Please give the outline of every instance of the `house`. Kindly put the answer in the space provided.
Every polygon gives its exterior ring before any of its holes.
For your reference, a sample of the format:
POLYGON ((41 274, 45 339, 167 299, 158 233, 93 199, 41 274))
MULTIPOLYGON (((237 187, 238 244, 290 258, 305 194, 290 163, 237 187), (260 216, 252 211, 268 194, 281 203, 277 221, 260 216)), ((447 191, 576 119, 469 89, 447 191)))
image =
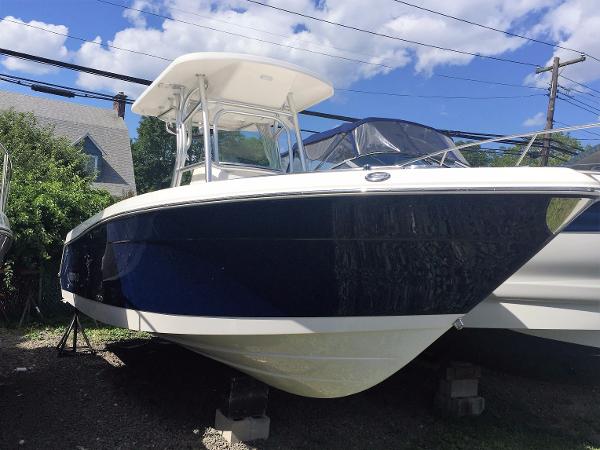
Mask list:
POLYGON ((55 135, 66 138, 74 144, 81 144, 84 152, 89 156, 90 169, 96 172, 96 178, 92 185, 109 191, 114 198, 135 194, 136 190, 129 134, 123 119, 124 115, 124 95, 118 94, 115 98, 113 109, 95 107, 0 90, 0 110, 14 109, 19 112, 32 112, 41 126, 53 126, 55 135))

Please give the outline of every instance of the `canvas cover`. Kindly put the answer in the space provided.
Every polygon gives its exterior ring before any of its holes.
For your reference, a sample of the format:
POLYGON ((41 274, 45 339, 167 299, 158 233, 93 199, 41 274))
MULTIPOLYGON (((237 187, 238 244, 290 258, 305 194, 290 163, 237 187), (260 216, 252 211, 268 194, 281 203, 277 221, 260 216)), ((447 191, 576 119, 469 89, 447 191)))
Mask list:
MULTIPOLYGON (((394 119, 374 118, 367 118, 356 122, 346 123, 334 129, 312 135, 303 141, 309 170, 325 170, 337 167, 345 167, 344 162, 350 160, 365 160, 364 164, 379 165, 392 165, 454 146, 453 141, 447 136, 433 128, 413 122, 394 119), (359 158, 369 154, 370 158, 359 158)), ((446 162, 451 164, 457 160, 464 164, 468 164, 459 151, 451 151, 446 158, 446 162)))

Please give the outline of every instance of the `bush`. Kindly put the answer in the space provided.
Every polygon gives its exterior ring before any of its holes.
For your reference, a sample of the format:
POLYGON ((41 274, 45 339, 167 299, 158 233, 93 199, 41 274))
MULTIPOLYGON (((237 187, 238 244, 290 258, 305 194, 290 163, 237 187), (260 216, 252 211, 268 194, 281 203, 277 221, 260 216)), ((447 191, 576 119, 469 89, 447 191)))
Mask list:
MULTIPOLYGON (((93 188, 91 184, 92 176, 86 170, 87 157, 78 146, 74 146, 65 139, 54 136, 52 127, 40 127, 33 115, 10 110, 0 113, 0 142, 10 151, 13 167, 13 171, 7 208, 7 213, 14 235, 14 243, 2 268, 4 282, 0 288, 0 307, 6 315, 20 310, 28 296, 38 295, 38 279, 42 279, 39 272, 56 274, 60 263, 64 238, 69 230, 89 217, 112 203, 111 195, 106 191, 93 188)), ((55 292, 59 284, 53 283, 55 292)), ((57 296, 53 291, 50 296, 57 296)))

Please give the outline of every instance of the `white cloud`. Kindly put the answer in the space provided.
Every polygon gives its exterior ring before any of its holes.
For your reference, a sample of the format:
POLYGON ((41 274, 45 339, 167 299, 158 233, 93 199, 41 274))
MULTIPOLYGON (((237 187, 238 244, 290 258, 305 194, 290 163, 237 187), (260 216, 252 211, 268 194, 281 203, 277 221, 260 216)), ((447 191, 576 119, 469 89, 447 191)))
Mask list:
MULTIPOLYGON (((598 0, 565 0, 562 4, 546 13, 535 29, 538 35, 547 35, 563 47, 580 50, 600 58, 600 12, 598 0)), ((576 81, 586 83, 600 78, 600 62, 589 58, 584 62, 571 65, 561 70, 563 74, 576 81)), ((551 65, 554 56, 560 57, 562 61, 578 58, 578 53, 558 48, 547 62, 547 66, 551 65)), ((536 85, 546 87, 549 82, 549 73, 538 76, 528 76, 526 82, 536 85)), ((562 79, 561 84, 572 87, 572 82, 562 79)))
POLYGON ((125 9, 123 12, 123 17, 127 18, 135 27, 142 28, 147 26, 147 22, 145 14, 142 11, 146 10, 155 13, 159 11, 159 7, 148 0, 134 0, 130 7, 133 9, 125 9))
MULTIPOLYGON (((172 59, 184 53, 202 51, 224 51, 257 54, 286 60, 310 68, 332 80, 336 86, 345 87, 360 79, 365 79, 397 69, 409 68, 427 76, 439 66, 468 65, 475 57, 352 31, 239 0, 218 1, 213 0, 130 0, 133 8, 163 14, 189 23, 175 22, 154 17, 151 22, 143 12, 105 6, 126 17, 132 25, 109 36, 97 37, 96 42, 172 59), (363 64, 317 54, 328 53, 372 63, 363 64), (241 35, 280 44, 274 45, 245 38, 241 35)), ((329 0, 316 7, 314 0, 287 0, 284 6, 288 9, 410 40, 487 55, 517 59, 511 52, 526 45, 535 45, 526 41, 456 21, 386 0, 371 0, 368 5, 358 0, 329 0)), ((456 0, 449 2, 422 0, 422 6, 491 26, 524 34, 530 33, 542 39, 560 39, 561 45, 581 48, 600 55, 600 11, 595 0, 456 0)), ((150 79, 156 77, 169 61, 89 43, 82 44, 70 55, 64 46, 65 38, 3 21, 0 25, 0 43, 7 47, 60 59, 70 56, 79 64, 150 79)), ((139 95, 143 87, 81 73, 77 83, 82 87, 115 91, 123 90, 131 96, 139 95)), ((590 61, 570 67, 564 72, 583 82, 600 78, 600 63, 590 61)), ((46 71, 51 69, 7 58, 2 64, 13 70, 46 71)), ((32 22, 65 34, 68 27, 32 22)), ((544 75, 528 82, 544 85, 544 75)))
MULTIPOLYGON (((49 33, 37 28, 42 28, 50 30, 56 33, 64 34, 68 34, 68 27, 61 25, 55 25, 33 20, 26 23, 32 27, 21 25, 25 22, 18 18, 7 16, 4 20, 0 22, 0 47, 7 48, 22 52, 30 53, 56 59, 64 60, 68 57, 68 52, 64 44, 67 37, 56 34, 49 33)), ((6 57, 1 60, 1 64, 9 70, 40 74, 48 73, 54 70, 51 66, 34 63, 11 57, 6 57)))
MULTIPOLYGON (((153 5, 165 15, 201 26, 163 20, 159 28, 150 28, 139 12, 132 12, 125 14, 135 26, 118 32, 107 42, 113 45, 171 58, 190 52, 203 51, 225 51, 257 54, 286 60, 310 68, 332 80, 336 86, 344 87, 360 79, 366 79, 396 69, 414 66, 416 71, 428 74, 439 65, 466 65, 475 57, 424 47, 396 40, 373 36, 315 21, 239 0, 220 3, 203 0, 164 0, 153 5), (318 51, 366 61, 373 64, 360 64, 317 54, 318 51), (278 43, 283 46, 272 45, 247 39, 238 35, 244 35, 278 43), (207 29, 206 27, 227 31, 234 35, 207 29), (302 30, 295 35, 292 30, 302 30)), ((357 0, 329 0, 323 8, 316 8, 313 0, 290 0, 285 3, 286 8, 327 19, 413 40, 489 55, 510 55, 511 51, 525 45, 525 41, 447 19, 398 4, 390 5, 389 0, 372 0, 366 9, 364 3, 357 0)), ((519 23, 529 14, 554 4, 558 0, 490 0, 482 3, 476 0, 458 0, 443 3, 443 9, 436 0, 427 0, 422 5, 502 28, 508 28, 519 23)), ((85 43, 74 57, 78 63, 147 78, 154 78, 169 63, 160 60, 85 43)), ((139 94, 139 88, 109 79, 100 79, 84 74, 79 77, 79 84, 85 87, 127 91, 131 96, 139 94)), ((145 0, 135 0, 132 6, 141 9, 147 6, 145 0)))
POLYGON ((528 127, 540 127, 544 125, 546 120, 546 115, 542 112, 538 112, 533 116, 528 118, 523 122, 523 126, 528 127))

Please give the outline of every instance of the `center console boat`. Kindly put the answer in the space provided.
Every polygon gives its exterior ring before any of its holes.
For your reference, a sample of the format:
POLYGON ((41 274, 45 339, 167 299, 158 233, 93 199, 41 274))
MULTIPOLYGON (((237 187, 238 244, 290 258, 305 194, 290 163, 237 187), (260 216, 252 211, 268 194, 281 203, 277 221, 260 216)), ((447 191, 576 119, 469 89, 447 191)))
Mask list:
POLYGON ((312 72, 281 61, 238 54, 200 53, 178 57, 134 103, 133 112, 160 118, 178 140, 172 187, 124 200, 107 208, 72 230, 66 238, 60 274, 63 299, 85 314, 112 325, 146 331, 224 363, 285 391, 311 397, 339 397, 359 392, 377 384, 407 364, 513 274, 600 195, 598 182, 585 174, 562 168, 465 168, 458 155, 447 153, 440 162, 453 167, 445 170, 411 170, 405 167, 372 168, 368 163, 350 165, 343 170, 311 171, 315 159, 302 143, 297 113, 333 95, 332 84, 312 72))

